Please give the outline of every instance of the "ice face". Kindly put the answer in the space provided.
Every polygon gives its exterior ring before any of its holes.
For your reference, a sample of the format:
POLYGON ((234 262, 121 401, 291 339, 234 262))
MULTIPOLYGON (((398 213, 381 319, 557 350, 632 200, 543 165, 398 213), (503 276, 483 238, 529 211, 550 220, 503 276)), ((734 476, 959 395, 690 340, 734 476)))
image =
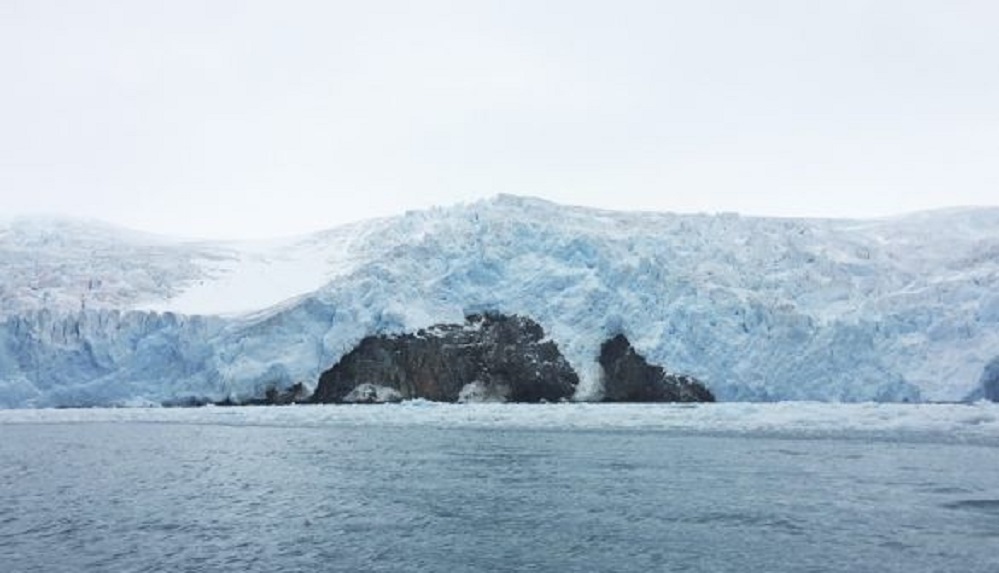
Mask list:
POLYGON ((999 355, 999 209, 954 210, 872 221, 806 220, 614 212, 566 207, 528 198, 502 196, 492 200, 367 222, 304 237, 254 244, 177 242, 77 223, 0 225, 0 258, 6 266, 0 281, 0 406, 110 404, 192 397, 211 399, 251 397, 270 387, 302 382, 309 386, 366 334, 410 331, 439 323, 460 323, 466 314, 488 310, 531 317, 539 323, 581 376, 578 398, 594 397, 600 390, 599 345, 609 336, 623 332, 649 361, 704 381, 720 400, 807 400, 844 401, 961 400, 975 391, 987 363, 999 355))

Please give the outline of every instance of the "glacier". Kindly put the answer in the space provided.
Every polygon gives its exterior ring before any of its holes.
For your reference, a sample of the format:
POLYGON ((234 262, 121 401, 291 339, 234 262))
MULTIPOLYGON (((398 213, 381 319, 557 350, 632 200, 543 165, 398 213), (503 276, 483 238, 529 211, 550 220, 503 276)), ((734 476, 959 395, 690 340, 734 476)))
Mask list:
POLYGON ((560 205, 534 198, 506 195, 353 224, 310 235, 255 242, 200 241, 149 235, 89 221, 27 218, 0 221, 0 408, 162 404, 251 399, 270 389, 300 382, 313 389, 320 374, 369 334, 408 332, 487 311, 528 316, 539 323, 580 375, 579 401, 599 395, 602 375, 596 361, 602 341, 623 332, 641 354, 670 371, 696 376, 723 401, 958 401, 985 397, 986 366, 999 357, 999 208, 959 208, 868 220, 762 218, 735 215, 620 212, 560 205))

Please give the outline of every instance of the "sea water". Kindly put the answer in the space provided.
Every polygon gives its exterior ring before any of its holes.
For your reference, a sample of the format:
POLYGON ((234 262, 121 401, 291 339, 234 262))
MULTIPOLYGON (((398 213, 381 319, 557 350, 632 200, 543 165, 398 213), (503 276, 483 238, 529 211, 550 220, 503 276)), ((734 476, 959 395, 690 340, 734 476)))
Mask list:
POLYGON ((992 428, 995 409, 954 410, 970 434, 900 426, 878 408, 868 417, 883 424, 867 432, 855 412, 840 416, 847 431, 831 431, 828 415, 818 433, 788 422, 774 406, 771 426, 740 426, 738 410, 681 410, 666 407, 557 405, 534 407, 494 405, 450 408, 396 406, 163 410, 107 410, 0 413, 0 572, 137 571, 463 571, 974 572, 999 572, 999 441, 992 428), (678 416, 727 419, 718 432, 697 424, 654 423, 678 416))

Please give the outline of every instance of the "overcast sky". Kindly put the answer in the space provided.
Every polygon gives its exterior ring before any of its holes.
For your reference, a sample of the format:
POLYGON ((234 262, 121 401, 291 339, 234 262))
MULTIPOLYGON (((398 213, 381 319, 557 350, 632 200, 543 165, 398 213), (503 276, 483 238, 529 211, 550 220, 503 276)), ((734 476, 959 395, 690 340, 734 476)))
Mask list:
POLYGON ((999 204, 999 3, 993 0, 771 1, 366 1, 362 2, 2 0, 0 15, 0 216, 42 212, 86 216, 162 233, 233 238, 299 233, 365 218, 511 192, 606 208, 820 216, 875 216, 950 205, 999 204))

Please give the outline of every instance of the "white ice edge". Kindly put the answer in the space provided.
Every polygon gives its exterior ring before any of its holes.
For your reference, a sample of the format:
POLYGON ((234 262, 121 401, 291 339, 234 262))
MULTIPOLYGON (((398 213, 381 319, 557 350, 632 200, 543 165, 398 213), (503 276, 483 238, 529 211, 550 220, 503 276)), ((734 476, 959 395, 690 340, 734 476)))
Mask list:
POLYGON ((801 436, 842 436, 861 435, 937 437, 946 441, 974 441, 999 442, 999 404, 982 402, 970 404, 838 404, 803 402, 764 403, 725 403, 690 405, 668 404, 449 404, 415 401, 385 405, 303 405, 283 407, 236 407, 0 410, 0 426, 18 424, 129 423, 160 423, 295 427, 378 426, 449 428, 584 430, 630 429, 700 433, 775 434, 801 436))

